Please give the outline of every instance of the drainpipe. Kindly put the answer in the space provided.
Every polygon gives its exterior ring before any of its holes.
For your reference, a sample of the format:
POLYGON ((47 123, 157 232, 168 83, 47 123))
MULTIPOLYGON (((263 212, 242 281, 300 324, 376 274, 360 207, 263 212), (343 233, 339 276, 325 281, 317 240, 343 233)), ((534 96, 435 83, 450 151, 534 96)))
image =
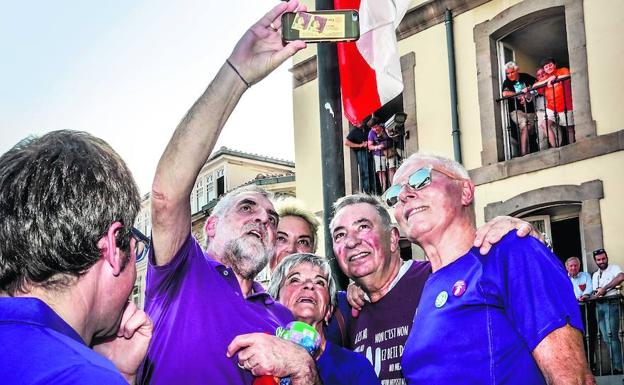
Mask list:
POLYGON ((458 163, 462 163, 460 132, 458 120, 457 86, 456 83, 455 57, 454 48, 454 39, 452 13, 448 8, 445 12, 445 23, 447 43, 448 64, 449 72, 449 79, 451 103, 451 113, 452 133, 454 153, 454 158, 458 163))

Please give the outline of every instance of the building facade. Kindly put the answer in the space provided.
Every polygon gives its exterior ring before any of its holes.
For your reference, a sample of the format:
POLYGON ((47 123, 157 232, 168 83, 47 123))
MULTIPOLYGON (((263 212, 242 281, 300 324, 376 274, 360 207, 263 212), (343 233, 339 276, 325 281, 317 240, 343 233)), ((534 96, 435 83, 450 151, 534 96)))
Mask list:
MULTIPOLYGON (((462 162, 469 171, 476 185, 476 203, 477 221, 481 223, 498 215, 512 215, 529 220, 550 236, 555 250, 562 259, 573 255, 581 258, 585 271, 597 270, 590 251, 600 247, 607 249, 614 263, 624 264, 624 240, 621 236, 624 184, 622 169, 624 165, 624 118, 617 108, 617 93, 624 80, 615 74, 624 58, 624 46, 616 41, 624 26, 624 3, 619 0, 594 1, 590 0, 412 0, 410 8, 397 31, 398 43, 405 89, 400 97, 403 112, 407 113, 405 142, 406 156, 418 150, 453 157, 455 144, 461 151, 462 162), (518 157, 516 128, 510 120, 505 101, 501 101, 501 86, 505 76, 504 63, 512 59, 520 65, 520 71, 534 75, 543 57, 555 57, 560 66, 570 68, 576 142, 550 148, 542 130, 533 127, 531 154, 518 157), (449 50, 454 50, 456 86, 452 92, 449 74, 449 50), (456 111, 460 139, 454 144, 451 113, 456 111), (451 26, 455 44, 449 48, 447 24, 451 26), (445 9, 450 9, 451 19, 445 22, 445 9), (453 92, 458 105, 450 105, 453 92)), ((298 174, 307 176, 297 180, 297 196, 315 210, 322 211, 319 112, 315 46, 310 44, 306 50, 296 55, 293 68, 293 85, 296 165, 298 174)), ((353 173, 354 156, 346 146, 344 154, 347 193, 358 189, 353 173)), ((345 119, 343 132, 348 133, 349 125, 345 119)), ((562 127, 557 135, 566 135, 562 127)))
MULTIPOLYGON (((406 157, 417 151, 431 152, 452 158, 459 156, 476 185, 475 206, 478 226, 498 215, 510 215, 528 220, 551 239, 554 253, 563 261, 572 255, 581 258, 583 270, 592 273, 597 270, 591 251, 606 248, 612 264, 624 265, 624 238, 621 230, 624 226, 624 118, 619 109, 619 92, 624 86, 624 78, 617 75, 624 60, 624 46, 618 41, 624 30, 624 1, 615 0, 413 0, 397 31, 397 36, 404 87, 403 93, 393 102, 395 111, 379 111, 383 121, 395 112, 407 113, 404 131, 406 157), (520 131, 510 110, 511 103, 521 103, 519 97, 502 100, 502 84, 506 77, 505 63, 514 60, 521 71, 534 77, 544 57, 553 57, 559 66, 570 70, 569 80, 564 111, 573 110, 575 141, 571 137, 562 118, 556 117, 553 127, 558 142, 551 146, 536 111, 529 137, 529 154, 519 156, 520 131)), ((323 211, 322 192, 319 108, 315 44, 295 56, 292 68, 296 172, 307 177, 297 179, 296 196, 318 212, 323 211)), ((596 375, 609 374, 607 348, 591 347, 599 339, 591 328, 585 337, 591 352, 587 357, 596 375)), ((358 190, 354 152, 344 146, 345 190, 350 193, 358 190)), ((545 87, 524 99, 543 97, 545 87)), ((349 122, 343 119, 343 134, 350 130, 349 122)), ((306 1, 310 9, 315 2, 306 1)))

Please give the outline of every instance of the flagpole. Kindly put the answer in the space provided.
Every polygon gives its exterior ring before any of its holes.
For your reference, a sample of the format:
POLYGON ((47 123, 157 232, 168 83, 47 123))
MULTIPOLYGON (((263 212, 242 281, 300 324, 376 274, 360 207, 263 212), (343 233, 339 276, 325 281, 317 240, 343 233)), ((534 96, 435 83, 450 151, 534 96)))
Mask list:
MULTIPOLYGON (((336 43, 319 43, 317 49, 317 71, 319 95, 319 109, 321 140, 321 155, 323 194, 325 254, 330 261, 338 287, 345 290, 348 280, 339 267, 333 253, 332 239, 329 227, 329 222, 333 213, 332 204, 339 198, 345 195, 345 182, 342 131, 342 113, 339 72, 336 47, 336 43)), ((316 10, 329 10, 334 9, 333 0, 316 0, 316 10)))

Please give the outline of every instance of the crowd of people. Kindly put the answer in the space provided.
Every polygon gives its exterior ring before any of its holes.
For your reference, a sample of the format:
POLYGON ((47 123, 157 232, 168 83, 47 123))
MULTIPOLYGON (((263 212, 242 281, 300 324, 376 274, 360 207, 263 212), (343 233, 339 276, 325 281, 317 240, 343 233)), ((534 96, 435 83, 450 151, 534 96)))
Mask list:
POLYGON ((543 137, 547 138, 548 144, 551 148, 559 147, 564 144, 570 144, 576 142, 575 134, 570 73, 569 69, 565 67, 558 67, 554 58, 546 58, 541 61, 534 77, 529 74, 520 71, 517 63, 513 61, 507 62, 504 67, 505 71, 505 79, 502 85, 502 96, 507 99, 507 110, 509 118, 518 131, 520 155, 523 156, 531 152, 530 139, 530 134, 536 134, 536 126, 543 133, 543 137))
MULTIPOLYGON (((192 236, 189 198, 197 175, 213 149, 223 125, 245 91, 306 45, 299 40, 283 46, 278 29, 282 13, 306 9, 295 0, 278 4, 245 33, 206 90, 176 128, 158 164, 152 188, 152 232, 149 246, 145 312, 127 302, 136 274, 135 259, 145 249, 145 238, 132 229, 140 204, 138 189, 125 163, 106 142, 82 132, 58 131, 21 142, 0 157, 0 339, 4 353, 0 355, 0 384, 251 384, 259 378, 288 379, 293 384, 448 384, 452 383, 541 384, 594 384, 583 353, 581 316, 566 272, 527 222, 503 216, 475 229, 474 185, 463 166, 443 157, 418 153, 407 159, 387 182, 383 200, 367 194, 348 195, 335 202, 330 228, 334 254, 341 271, 354 282, 347 293, 337 293, 328 261, 316 255, 318 222, 312 213, 290 201, 274 203, 270 194, 255 185, 242 187, 223 195, 204 224, 206 243, 202 245, 192 236), (314 357, 300 346, 273 334, 296 319, 312 326, 321 337, 321 347, 314 357), (398 231, 423 249, 428 261, 401 260, 398 231), (274 270, 268 293, 253 279, 267 264, 274 270), (392 207, 397 228, 386 207, 392 207)), ((605 295, 612 286, 604 273, 594 285, 605 295)), ((367 146, 372 151, 382 150, 369 133, 367 146)))

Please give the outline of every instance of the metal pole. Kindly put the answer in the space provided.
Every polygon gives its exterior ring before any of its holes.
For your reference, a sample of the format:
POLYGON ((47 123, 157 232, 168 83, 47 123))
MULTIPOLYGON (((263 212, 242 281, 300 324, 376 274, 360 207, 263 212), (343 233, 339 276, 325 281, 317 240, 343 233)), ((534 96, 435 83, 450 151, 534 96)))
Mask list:
POLYGON ((448 8, 445 12, 445 22, 447 42, 447 49, 449 72, 449 78, 451 102, 451 115, 452 131, 454 154, 455 161, 462 163, 461 147, 460 140, 460 131, 458 121, 457 87, 456 82, 455 58, 454 51, 454 39, 452 15, 451 11, 448 8))
MULTIPOLYGON (((324 218, 325 254, 331 262, 335 277, 339 288, 345 289, 349 281, 339 268, 333 253, 332 240, 329 228, 329 222, 333 211, 332 204, 339 198, 345 195, 345 182, 342 133, 342 117, 340 83, 336 45, 335 43, 319 43, 317 48, 317 67, 319 94, 319 108, 321 139, 321 153, 324 218)), ((316 10, 330 10, 334 8, 333 0, 316 0, 316 10)))

